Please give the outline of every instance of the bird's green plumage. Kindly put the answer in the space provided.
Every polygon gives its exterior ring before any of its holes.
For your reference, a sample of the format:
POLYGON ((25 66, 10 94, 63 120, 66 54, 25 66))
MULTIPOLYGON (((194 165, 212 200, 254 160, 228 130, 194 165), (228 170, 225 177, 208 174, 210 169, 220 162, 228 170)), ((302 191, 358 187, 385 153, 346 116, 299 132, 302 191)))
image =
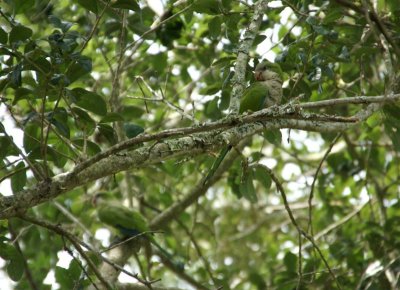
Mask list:
MULTIPOLYGON (((140 213, 136 211, 123 206, 110 204, 103 202, 98 206, 97 213, 99 218, 103 223, 121 231, 120 229, 123 228, 129 230, 136 231, 139 233, 148 232, 149 228, 145 219, 140 213)), ((154 237, 149 234, 145 235, 151 240, 154 240, 154 237)))
POLYGON ((268 86, 265 85, 264 82, 256 82, 247 88, 243 94, 242 99, 240 105, 240 111, 238 112, 243 113, 248 111, 252 111, 254 112, 262 109, 264 106, 265 101, 268 96, 269 91, 268 90, 268 86))
POLYGON ((282 71, 279 65, 268 61, 264 60, 256 66, 254 75, 257 82, 252 83, 244 92, 242 96, 240 107, 240 114, 248 111, 252 111, 254 112, 270 106, 278 104, 281 102, 282 94, 282 71))
POLYGON ((108 194, 101 193, 96 195, 94 199, 97 209, 97 214, 100 221, 118 231, 119 235, 123 238, 133 237, 140 235, 150 242, 168 259, 179 269, 183 269, 183 263, 174 263, 172 255, 167 251, 155 240, 154 236, 150 233, 150 229, 144 216, 136 210, 117 204, 113 201, 104 198, 108 194))

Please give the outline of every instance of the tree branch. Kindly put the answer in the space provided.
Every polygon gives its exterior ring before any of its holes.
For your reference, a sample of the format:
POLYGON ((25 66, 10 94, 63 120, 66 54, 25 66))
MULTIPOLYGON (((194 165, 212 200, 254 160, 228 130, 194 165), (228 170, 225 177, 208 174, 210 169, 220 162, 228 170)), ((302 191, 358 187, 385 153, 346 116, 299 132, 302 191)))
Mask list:
POLYGON ((235 74, 232 80, 233 85, 230 102, 229 109, 233 115, 237 115, 239 112, 240 102, 240 98, 244 90, 245 84, 245 74, 249 56, 249 52, 252 45, 257 34, 267 7, 268 1, 263 0, 259 0, 254 6, 254 13, 249 26, 245 32, 242 39, 239 44, 238 50, 238 54, 235 67, 235 74))
MULTIPOLYGON (((321 132, 338 132, 346 130, 366 119, 382 107, 381 103, 372 104, 360 111, 353 117, 341 117, 325 115, 305 114, 299 112, 306 104, 274 106, 251 114, 211 123, 202 126, 181 128, 163 131, 156 134, 144 134, 121 143, 104 152, 97 155, 84 164, 84 166, 78 165, 73 171, 60 174, 40 182, 28 189, 18 192, 12 196, 0 197, 0 219, 9 218, 17 215, 36 205, 50 200, 76 187, 106 176, 110 176, 122 171, 149 166, 172 158, 191 157, 213 150, 219 149, 227 144, 235 144, 245 138, 261 132, 266 129, 280 129, 285 128, 321 132), (136 144, 144 142, 157 139, 157 143, 126 152, 118 152, 123 149, 127 149, 136 144), (168 137, 183 136, 167 141, 168 137), (223 130, 216 130, 222 128, 231 128, 223 130), (206 133, 201 131, 211 131, 206 133), (195 134, 191 132, 201 132, 195 134)), ((379 98, 382 103, 387 99, 398 100, 400 95, 396 95, 391 98, 379 98)), ((377 102, 376 96, 372 101, 377 102)))

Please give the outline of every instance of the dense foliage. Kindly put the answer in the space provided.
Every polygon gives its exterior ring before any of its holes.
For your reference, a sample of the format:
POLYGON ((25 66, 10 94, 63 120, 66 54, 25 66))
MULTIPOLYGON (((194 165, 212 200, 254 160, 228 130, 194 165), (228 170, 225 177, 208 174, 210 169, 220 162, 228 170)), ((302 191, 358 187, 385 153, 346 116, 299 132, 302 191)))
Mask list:
POLYGON ((167 289, 305 289, 399 289, 400 207, 400 108, 399 104, 400 6, 397 0, 290 0, 278 1, 192 0, 166 1, 157 8, 152 0, 76 0, 70 1, 4 0, 0 12, 0 101, 3 114, 0 118, 0 179, 3 191, 0 197, 0 253, 4 274, 16 289, 152 289, 167 289), (144 239, 134 239, 100 254, 107 246, 116 241, 115 232, 98 220, 91 198, 99 192, 105 192, 124 205, 140 211, 148 221, 157 241, 178 261, 179 266, 148 245, 144 239), (264 57, 279 64, 284 73, 284 100, 281 106, 237 117, 235 102, 253 79, 252 69, 264 57), (220 149, 230 144, 233 148, 208 183, 204 181, 220 149), (116 280, 124 265, 130 282, 124 285, 116 280), (66 253, 72 262, 60 264, 60 253, 66 253), (55 279, 56 285, 44 284, 45 277, 55 279), (111 267, 101 255, 115 261, 111 267), (7 186, 13 191, 6 196, 7 186))

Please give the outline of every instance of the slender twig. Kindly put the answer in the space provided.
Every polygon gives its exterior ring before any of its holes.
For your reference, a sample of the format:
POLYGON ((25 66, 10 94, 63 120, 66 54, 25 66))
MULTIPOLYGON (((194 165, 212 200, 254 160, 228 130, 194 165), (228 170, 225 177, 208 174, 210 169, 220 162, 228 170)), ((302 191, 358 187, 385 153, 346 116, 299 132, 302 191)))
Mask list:
POLYGON ((65 216, 80 227, 89 237, 93 237, 92 233, 89 231, 84 224, 70 212, 60 203, 57 201, 52 201, 53 205, 59 209, 65 216))
MULTIPOLYGON (((157 101, 165 103, 166 105, 172 109, 177 112, 182 116, 193 122, 194 122, 195 125, 198 125, 198 121, 192 116, 188 114, 181 108, 168 101, 165 97, 164 98, 163 92, 161 96, 156 93, 151 87, 141 76, 137 76, 136 78, 137 80, 141 80, 146 87, 151 93, 155 98, 147 98, 144 92, 141 87, 139 82, 138 81, 139 89, 141 90, 144 97, 140 98, 146 101, 148 100, 151 101, 157 101)), ((128 97, 134 99, 138 99, 135 97, 128 97)))
MULTIPOLYGON (((74 254, 71 249, 67 246, 63 235, 62 238, 64 245, 64 250, 70 255, 72 259, 76 261, 76 262, 79 266, 84 274, 90 281, 93 286, 96 290, 100 290, 97 286, 92 279, 92 278, 87 271, 87 269, 83 266, 81 262, 74 254)), ((75 286, 73 290, 77 289, 80 285, 74 281, 75 286)))
POLYGON ((300 232, 298 232, 298 242, 299 246, 298 247, 298 279, 296 287, 296 290, 300 290, 302 285, 303 278, 302 263, 302 237, 300 232))
POLYGON ((92 29, 87 37, 85 42, 84 42, 82 46, 79 51, 81 54, 86 47, 89 42, 92 38, 99 24, 101 19, 108 8, 111 2, 112 1, 108 0, 106 4, 101 12, 97 17, 96 15, 96 20, 94 25, 93 25, 92 29))
MULTIPOLYGON (((13 138, 5 131, 2 132, 12 145, 18 152, 19 154, 28 165, 29 167, 32 171, 36 179, 37 178, 39 180, 43 180, 44 178, 40 170, 39 171, 36 167, 24 153, 15 143, 13 138)), ((13 117, 14 117, 12 114, 10 115, 13 117)))
POLYGON ((12 223, 8 222, 8 228, 12 238, 13 242, 12 242, 14 246, 21 256, 23 261, 24 268, 24 272, 29 285, 31 289, 35 290, 39 290, 39 288, 33 276, 26 258, 19 244, 18 239, 22 232, 25 232, 25 230, 21 231, 18 236, 14 230, 12 223))
MULTIPOLYGON (((370 199, 368 201, 357 207, 354 210, 338 221, 332 224, 314 236, 313 240, 316 241, 328 234, 330 232, 340 227, 346 223, 359 213, 364 207, 370 203, 370 199)), ((308 248, 313 245, 311 242, 306 243, 308 244, 303 245, 303 250, 307 249, 308 248)))
POLYGON ((272 179, 274 181, 277 188, 280 193, 287 212, 292 223, 295 227, 299 234, 303 236, 311 243, 318 253, 325 266, 329 272, 332 278, 335 282, 338 288, 342 290, 342 288, 339 282, 336 277, 319 247, 315 242, 314 238, 300 228, 290 208, 285 191, 282 185, 282 184, 270 168, 264 165, 259 164, 261 165, 258 166, 263 166, 268 172, 272 179))
POLYGON ((312 216, 312 202, 314 195, 314 189, 317 178, 320 171, 322 167, 322 165, 327 158, 331 151, 333 147, 337 142, 342 135, 343 134, 339 133, 330 144, 319 164, 316 171, 310 188, 310 192, 308 200, 308 206, 309 204, 308 211, 308 223, 306 232, 310 232, 311 236, 315 236, 313 235, 312 216))
POLYGON ((192 4, 190 4, 184 8, 161 22, 160 19, 158 19, 152 24, 150 29, 146 31, 135 41, 126 47, 123 52, 124 52, 134 46, 139 42, 141 42, 144 38, 146 36, 151 33, 155 31, 160 27, 166 23, 170 21, 189 10, 191 8, 192 4))
POLYGON ((33 217, 25 215, 20 215, 19 218, 26 221, 48 229, 66 238, 73 244, 75 248, 79 253, 86 261, 91 269, 102 284, 108 289, 112 289, 111 285, 106 280, 101 274, 98 270, 97 267, 82 248, 81 249, 80 243, 75 236, 66 231, 59 226, 51 224, 45 221, 39 220, 33 217))
POLYGON ((355 3, 347 0, 335 0, 337 3, 345 7, 347 7, 351 9, 364 16, 367 12, 368 13, 371 20, 375 22, 377 26, 380 31, 391 45, 395 51, 397 55, 400 55, 400 49, 392 38, 384 25, 377 14, 374 10, 367 10, 363 7, 359 6, 355 3))
POLYGON ((81 245, 87 249, 97 254, 102 260, 116 269, 134 278, 143 284, 148 286, 160 280, 148 281, 141 278, 136 274, 133 274, 126 270, 121 266, 113 262, 107 258, 101 255, 98 250, 84 242, 80 240, 75 236, 64 229, 58 225, 54 225, 45 221, 37 219, 33 217, 25 215, 19 215, 18 217, 21 219, 37 225, 50 230, 68 239, 87 262, 89 266, 94 272, 98 278, 107 289, 111 289, 109 284, 102 276, 97 267, 92 261, 86 254, 81 247, 81 245))

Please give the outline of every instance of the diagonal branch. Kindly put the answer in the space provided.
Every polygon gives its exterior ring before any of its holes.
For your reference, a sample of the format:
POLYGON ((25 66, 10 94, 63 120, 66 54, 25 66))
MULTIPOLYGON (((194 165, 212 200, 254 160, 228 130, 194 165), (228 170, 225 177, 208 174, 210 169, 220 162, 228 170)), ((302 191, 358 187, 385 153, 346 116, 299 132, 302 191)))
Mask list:
POLYGON ((368 105, 364 110, 360 110, 355 117, 348 118, 325 115, 315 115, 298 113, 302 106, 289 104, 279 107, 275 106, 251 114, 198 127, 191 127, 168 130, 155 134, 144 134, 125 142, 104 154, 95 155, 102 157, 95 161, 90 161, 83 169, 79 165, 72 171, 60 174, 37 183, 30 188, 16 193, 12 196, 6 196, 0 197, 0 218, 7 218, 15 216, 38 204, 43 203, 86 183, 130 169, 149 166, 172 158, 191 157, 219 149, 228 143, 235 144, 245 138, 261 132, 266 129, 280 129, 285 128, 321 132, 335 132, 344 131, 358 124, 380 109, 381 103, 368 105), (121 152, 120 148, 128 149, 134 144, 156 139, 157 143, 126 152, 121 152), (175 139, 167 140, 170 136, 183 136, 175 139), (223 130, 216 130, 220 128, 231 128, 223 130), (201 133, 189 134, 192 132, 199 132, 201 133), (212 132, 201 132, 207 130, 212 132))

